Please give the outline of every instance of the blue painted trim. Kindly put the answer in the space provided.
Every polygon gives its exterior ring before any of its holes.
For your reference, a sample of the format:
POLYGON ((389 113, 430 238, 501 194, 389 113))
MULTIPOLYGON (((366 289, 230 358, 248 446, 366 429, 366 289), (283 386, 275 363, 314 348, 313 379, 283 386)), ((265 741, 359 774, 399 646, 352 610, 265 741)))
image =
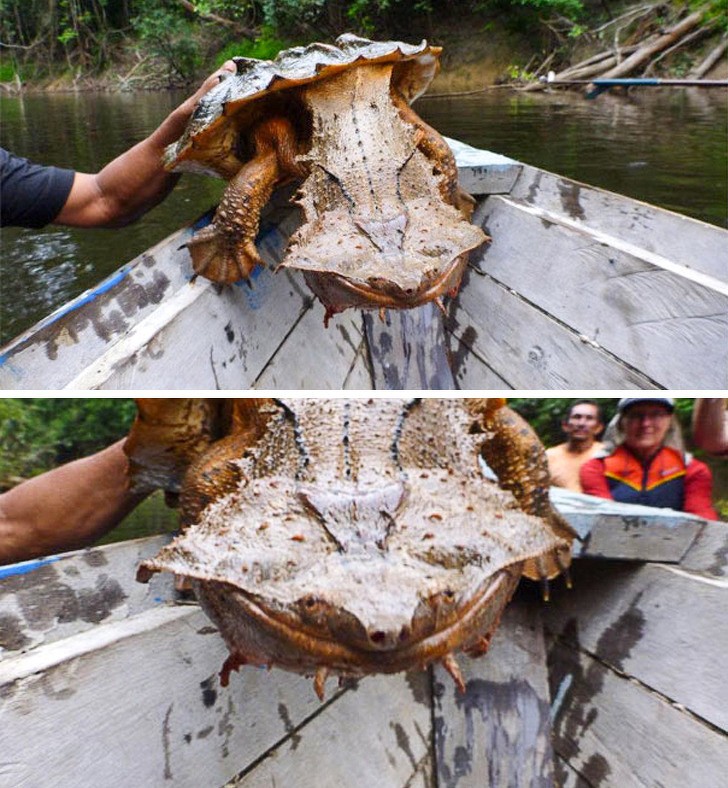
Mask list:
MULTIPOLYGON (((98 297, 108 292, 126 278, 130 272, 131 268, 131 264, 126 264, 113 274, 101 282, 97 287, 93 288, 61 308, 58 311, 43 319, 34 327, 33 331, 36 332, 51 325, 72 312, 92 302, 98 297)), ((6 363, 12 353, 7 353, 0 355, 0 366, 6 363)))
POLYGON ((51 564, 59 560, 61 556, 53 556, 45 558, 27 561, 14 564, 0 568, 0 580, 9 577, 27 574, 40 568, 46 565, 51 564))

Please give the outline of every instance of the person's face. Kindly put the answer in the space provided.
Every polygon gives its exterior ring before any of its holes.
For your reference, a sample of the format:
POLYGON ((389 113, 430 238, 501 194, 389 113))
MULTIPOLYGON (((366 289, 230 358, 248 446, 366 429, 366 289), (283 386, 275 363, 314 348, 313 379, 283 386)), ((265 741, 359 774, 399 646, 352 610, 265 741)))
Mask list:
POLYGON ((630 448, 640 453, 647 454, 656 452, 663 443, 671 423, 671 414, 668 408, 657 403, 644 402, 634 405, 627 410, 622 418, 622 426, 625 437, 625 444, 630 448))
POLYGON ((563 430, 570 439, 580 441, 593 440, 600 431, 602 427, 596 406, 584 402, 573 407, 567 419, 562 425, 563 430))

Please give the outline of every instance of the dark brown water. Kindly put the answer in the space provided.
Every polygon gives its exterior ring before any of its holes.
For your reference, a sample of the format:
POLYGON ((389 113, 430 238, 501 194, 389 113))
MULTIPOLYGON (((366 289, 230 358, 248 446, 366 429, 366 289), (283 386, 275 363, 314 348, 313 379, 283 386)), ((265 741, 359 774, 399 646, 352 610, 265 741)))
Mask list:
MULTIPOLYGON (((416 109, 442 133, 582 181, 635 197, 722 226, 727 226, 728 182, 728 98, 725 91, 645 89, 630 99, 605 95, 591 102, 565 92, 554 95, 517 94, 500 90, 472 97, 453 99, 421 99, 416 109)), ((224 186, 218 180, 186 175, 166 202, 131 227, 114 230, 74 230, 54 227, 41 231, 10 228, 3 231, 0 264, 0 344, 8 340, 214 204, 224 186)), ((0 145, 42 163, 94 171, 154 129, 183 95, 157 92, 129 94, 72 94, 0 98, 0 145)))

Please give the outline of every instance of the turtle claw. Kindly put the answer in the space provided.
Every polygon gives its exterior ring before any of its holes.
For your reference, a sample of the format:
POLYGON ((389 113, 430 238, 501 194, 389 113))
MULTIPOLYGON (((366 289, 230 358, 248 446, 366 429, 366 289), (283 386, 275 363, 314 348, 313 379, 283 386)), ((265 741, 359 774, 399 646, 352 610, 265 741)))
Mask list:
POLYGON ((449 653, 441 660, 441 664, 453 679, 459 692, 464 695, 466 689, 465 682, 459 666, 453 654, 449 653))
POLYGON ((223 664, 219 675, 220 679, 220 683, 222 687, 227 687, 229 683, 230 675, 233 670, 237 672, 240 667, 247 664, 247 660, 242 656, 236 653, 230 653, 223 664))
POLYGON ((330 671, 324 666, 320 666, 317 670, 314 679, 314 689, 319 700, 323 702, 325 698, 325 683, 330 671))
POLYGON ((541 586, 542 598, 544 602, 550 601, 550 586, 548 577, 542 577, 540 582, 541 586))

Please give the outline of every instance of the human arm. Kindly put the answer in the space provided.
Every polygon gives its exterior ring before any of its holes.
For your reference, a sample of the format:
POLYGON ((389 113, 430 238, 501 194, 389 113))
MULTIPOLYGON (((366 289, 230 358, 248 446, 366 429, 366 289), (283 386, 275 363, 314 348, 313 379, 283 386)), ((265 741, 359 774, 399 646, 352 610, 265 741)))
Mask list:
POLYGON ((594 496, 607 499, 613 499, 604 471, 604 464, 602 460, 598 458, 594 458, 583 464, 580 470, 580 480, 583 493, 594 496))
POLYGON ((114 527, 145 498, 148 492, 131 493, 128 480, 128 460, 123 450, 124 440, 120 440, 96 454, 74 461, 32 478, 0 495, 0 564, 17 562, 41 556, 80 548, 91 544, 114 527))
POLYGON ((712 504, 712 473, 706 464, 693 459, 687 466, 685 480, 685 492, 684 511, 711 520, 717 520, 718 516, 712 504))
POLYGON ((76 172, 68 198, 52 223, 83 227, 119 227, 134 221, 164 199, 179 179, 179 175, 166 172, 161 161, 164 149, 180 137, 200 98, 216 84, 224 72, 235 72, 235 64, 231 59, 204 81, 198 91, 170 113, 151 135, 117 157, 95 174, 76 172))
POLYGON ((728 412, 723 398, 696 398, 693 414, 693 439, 696 445, 711 453, 718 454, 728 453, 728 412))

